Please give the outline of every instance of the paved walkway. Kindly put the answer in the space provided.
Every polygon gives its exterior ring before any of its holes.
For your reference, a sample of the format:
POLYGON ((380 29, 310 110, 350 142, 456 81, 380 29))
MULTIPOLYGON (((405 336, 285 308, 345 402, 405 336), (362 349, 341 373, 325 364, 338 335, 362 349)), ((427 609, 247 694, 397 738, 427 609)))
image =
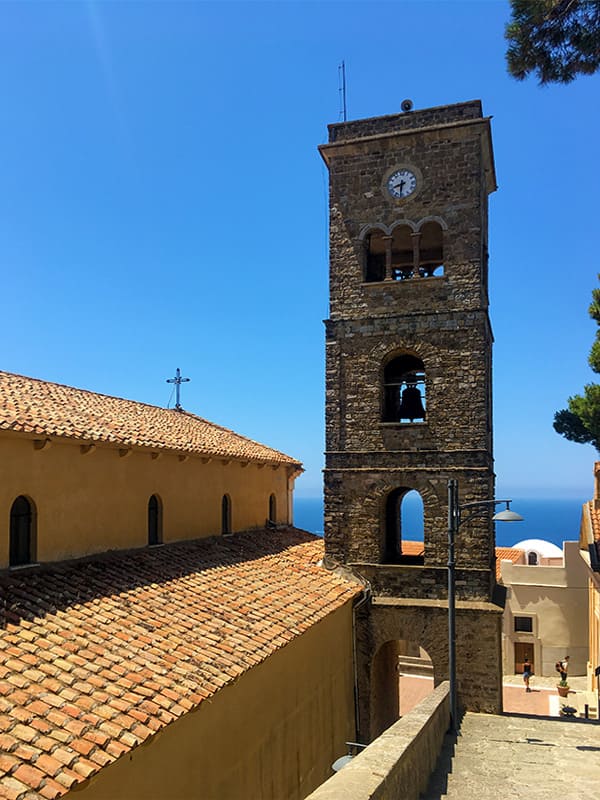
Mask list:
POLYGON ((464 717, 459 738, 447 736, 437 767, 421 800, 552 800, 600 800, 600 724, 589 720, 552 719, 529 716, 476 714, 469 712, 464 717))
POLYGON ((587 704, 587 715, 592 718, 597 718, 597 696, 595 692, 586 691, 586 677, 569 677, 570 690, 567 698, 559 697, 556 687, 558 681, 554 676, 548 677, 533 677, 530 682, 531 693, 526 693, 521 675, 504 676, 503 687, 503 701, 504 711, 510 713, 521 713, 548 716, 560 716, 561 707, 567 705, 576 709, 579 717, 585 717, 587 704))
MULTIPOLYGON (((530 680, 531 693, 526 693, 521 675, 504 676, 503 687, 503 705, 505 713, 518 713, 545 716, 559 717, 562 705, 566 705, 576 708, 578 717, 585 718, 587 705, 587 712, 590 718, 597 718, 597 693, 586 691, 586 677, 569 677, 570 692, 567 698, 559 698, 556 687, 557 681, 555 677, 535 677, 530 680)), ((425 676, 400 674, 400 715, 405 715, 433 689, 433 679, 425 676)))

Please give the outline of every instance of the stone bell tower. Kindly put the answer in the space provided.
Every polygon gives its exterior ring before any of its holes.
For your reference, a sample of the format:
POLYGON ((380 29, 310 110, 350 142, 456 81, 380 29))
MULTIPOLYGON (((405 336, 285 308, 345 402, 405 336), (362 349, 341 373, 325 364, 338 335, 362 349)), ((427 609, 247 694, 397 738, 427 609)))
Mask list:
MULTIPOLYGON (((462 503, 493 498, 491 371, 492 334, 488 314, 488 196, 496 187, 489 118, 483 117, 479 100, 458 104, 330 125, 329 143, 319 147, 330 173, 330 317, 326 322, 326 414, 325 545, 328 559, 349 566, 370 581, 374 599, 362 625, 361 708, 363 736, 373 736, 391 720, 379 698, 385 693, 380 684, 396 680, 390 671, 397 662, 398 642, 417 641, 431 655, 436 683, 447 677, 447 480, 458 479, 462 503), (410 490, 417 490, 424 504, 424 551, 417 554, 404 520, 403 499, 410 490)), ((484 516, 461 528, 457 542, 457 672, 460 697, 468 708, 493 711, 501 709, 500 638, 501 608, 495 604, 495 548, 493 522, 484 516)))

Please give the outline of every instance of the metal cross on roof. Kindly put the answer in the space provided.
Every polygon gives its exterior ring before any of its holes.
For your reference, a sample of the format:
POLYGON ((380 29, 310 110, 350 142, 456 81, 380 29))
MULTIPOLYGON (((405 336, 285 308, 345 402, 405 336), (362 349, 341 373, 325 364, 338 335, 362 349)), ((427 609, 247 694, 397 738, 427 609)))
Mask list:
POLYGON ((175 384, 176 390, 176 400, 175 409, 181 411, 182 407, 180 403, 180 387, 181 383, 190 381, 190 378, 185 378, 181 377, 181 372, 179 368, 177 368, 175 377, 171 379, 167 379, 166 383, 171 383, 175 384))

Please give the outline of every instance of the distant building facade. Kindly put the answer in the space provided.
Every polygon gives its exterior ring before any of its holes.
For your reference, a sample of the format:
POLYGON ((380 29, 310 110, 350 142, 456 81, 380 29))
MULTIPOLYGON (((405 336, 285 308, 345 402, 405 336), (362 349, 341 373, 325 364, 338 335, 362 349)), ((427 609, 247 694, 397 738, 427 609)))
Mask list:
POLYGON ((516 544, 514 549, 523 555, 519 560, 500 560, 500 579, 507 589, 507 599, 503 628, 503 672, 508 673, 523 673, 523 661, 528 658, 535 674, 542 676, 556 676, 555 663, 570 655, 569 672, 574 675, 586 674, 588 651, 588 582, 586 566, 580 556, 578 542, 564 542, 563 551, 551 543, 540 540, 528 540, 516 544))
POLYGON ((582 512, 579 544, 581 555, 586 565, 588 582, 588 613, 589 635, 587 672, 588 678, 588 690, 597 692, 599 677, 596 673, 600 668, 600 462, 594 462, 594 494, 592 500, 584 504, 582 512))

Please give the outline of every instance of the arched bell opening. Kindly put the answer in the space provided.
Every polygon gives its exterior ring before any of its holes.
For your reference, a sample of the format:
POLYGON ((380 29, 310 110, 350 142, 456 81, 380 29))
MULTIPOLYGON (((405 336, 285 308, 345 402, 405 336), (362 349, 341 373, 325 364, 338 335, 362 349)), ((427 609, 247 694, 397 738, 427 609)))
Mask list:
POLYGON ((384 368, 384 375, 383 422, 412 422, 425 420, 425 370, 423 361, 414 355, 405 354, 397 357, 388 362, 384 368))
POLYGON ((391 256, 391 276, 393 280, 405 280, 414 277, 414 258, 413 233, 412 229, 404 224, 395 228, 392 235, 391 256))
POLYGON ((378 282, 385 280, 386 270, 386 243, 385 234, 380 229, 375 229, 366 234, 365 240, 365 259, 364 278, 366 282, 378 282))
POLYGON ((438 277, 444 275, 443 230, 439 223, 432 221, 425 222, 420 230, 419 245, 419 255, 418 260, 420 277, 438 277))
POLYGON ((385 500, 385 532, 384 563, 420 565, 424 565, 424 506, 420 494, 415 490, 405 487, 400 487, 390 491, 385 500))
POLYGON ((13 567, 26 565, 35 562, 36 556, 36 518, 35 507, 32 501, 21 494, 14 501, 11 507, 10 514, 9 549, 9 566, 13 567))
POLYGON ((385 642, 377 651, 371 665, 371 741, 411 710, 434 689, 434 672, 432 660, 425 649, 416 641, 399 639, 385 642))

